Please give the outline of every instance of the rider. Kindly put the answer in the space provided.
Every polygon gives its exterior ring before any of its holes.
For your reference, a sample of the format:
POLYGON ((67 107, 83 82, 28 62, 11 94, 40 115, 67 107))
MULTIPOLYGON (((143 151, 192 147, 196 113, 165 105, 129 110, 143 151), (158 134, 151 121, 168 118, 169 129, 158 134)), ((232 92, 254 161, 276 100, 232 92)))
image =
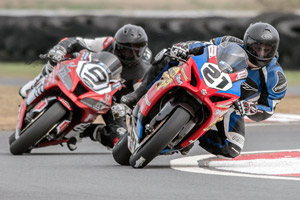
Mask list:
MULTIPOLYGON (((152 56, 151 50, 148 47, 148 38, 146 33, 142 27, 134 25, 128 24, 120 28, 116 33, 114 37, 109 36, 107 37, 101 37, 93 39, 89 39, 78 37, 72 37, 63 39, 59 43, 49 50, 48 54, 51 59, 43 68, 42 71, 34 80, 30 81, 20 88, 19 94, 24 98, 33 85, 42 77, 47 75, 53 71, 53 68, 57 62, 61 61, 65 56, 79 51, 85 49, 95 52, 107 51, 116 55, 121 61, 123 68, 121 76, 125 81, 123 89, 115 94, 116 100, 119 101, 122 96, 131 92, 139 86, 140 80, 146 69, 150 67, 150 63, 152 56)), ((106 125, 100 124, 91 124, 81 135, 81 137, 89 136, 94 141, 98 141, 111 149, 118 140, 120 135, 126 131, 125 119, 123 118, 114 119, 110 110, 105 114, 102 117, 106 125)), ((75 142, 76 144, 76 140, 70 140, 75 142)))
MULTIPOLYGON (((269 118, 274 112, 276 106, 285 95, 287 87, 287 80, 281 67, 277 61, 278 57, 279 35, 276 29, 271 24, 259 22, 250 25, 246 31, 242 40, 232 36, 227 36, 215 38, 209 42, 189 42, 176 44, 171 48, 170 52, 182 58, 186 58, 188 54, 193 55, 198 55, 202 54, 204 47, 212 44, 217 45, 223 42, 233 42, 237 43, 243 47, 248 55, 249 59, 248 66, 248 76, 246 80, 242 85, 241 90, 241 99, 235 103, 235 109, 230 109, 228 113, 224 116, 223 120, 216 124, 216 130, 211 130, 199 139, 200 143, 199 145, 209 152, 222 157, 233 158, 239 155, 244 145, 245 139, 245 131, 244 116, 248 116, 251 119, 258 122, 269 118)), ((147 91, 147 87, 151 82, 163 68, 169 60, 162 58, 163 53, 159 54, 155 57, 153 65, 144 76, 142 85, 134 92, 122 97, 121 101, 129 106, 134 105, 137 101, 147 91)))

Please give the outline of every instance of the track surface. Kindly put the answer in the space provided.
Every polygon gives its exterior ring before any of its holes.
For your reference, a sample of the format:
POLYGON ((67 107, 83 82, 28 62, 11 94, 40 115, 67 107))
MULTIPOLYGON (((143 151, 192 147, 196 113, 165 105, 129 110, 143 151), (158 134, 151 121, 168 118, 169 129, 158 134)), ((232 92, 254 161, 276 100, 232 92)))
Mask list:
MULTIPOLYGON (((86 139, 78 146, 78 150, 70 153, 66 146, 62 147, 57 146, 34 150, 31 154, 20 156, 13 156, 9 153, 8 138, 9 132, 0 132, 0 169, 1 173, 0 188, 1 199, 27 200, 32 199, 103 199, 107 200, 114 199, 148 200, 157 199, 161 200, 194 199, 240 199, 251 200, 255 199, 292 200, 299 199, 299 193, 300 181, 228 176, 183 172, 170 168, 170 160, 183 157, 179 155, 156 157, 145 169, 134 169, 117 165, 113 159, 110 151, 99 144, 86 139)), ((247 138, 244 151, 283 150, 300 149, 300 139, 299 124, 291 125, 261 126, 257 127, 247 126, 247 138)), ((196 144, 188 156, 201 155, 208 154, 196 144)))

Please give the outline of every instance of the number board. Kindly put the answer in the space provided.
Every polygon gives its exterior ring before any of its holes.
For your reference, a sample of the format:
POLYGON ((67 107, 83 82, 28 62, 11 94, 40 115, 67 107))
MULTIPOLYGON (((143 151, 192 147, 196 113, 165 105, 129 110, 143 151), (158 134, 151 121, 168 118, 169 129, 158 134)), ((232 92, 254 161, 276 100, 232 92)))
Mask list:
POLYGON ((227 74, 221 71, 217 65, 212 63, 204 63, 201 69, 201 72, 203 76, 205 84, 209 87, 215 89, 225 91, 229 90, 232 86, 232 82, 230 76, 227 74))

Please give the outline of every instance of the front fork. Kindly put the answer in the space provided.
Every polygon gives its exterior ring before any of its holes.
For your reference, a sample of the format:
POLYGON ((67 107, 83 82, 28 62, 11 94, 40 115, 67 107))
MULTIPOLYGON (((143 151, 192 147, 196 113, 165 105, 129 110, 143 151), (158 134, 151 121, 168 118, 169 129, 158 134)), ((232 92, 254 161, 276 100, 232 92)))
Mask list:
MULTIPOLYGON (((181 107, 186 110, 190 113, 193 120, 196 114, 194 108, 184 102, 179 102, 170 100, 170 101, 166 103, 164 107, 159 111, 151 121, 143 126, 141 119, 141 112, 139 112, 139 104, 134 109, 131 115, 127 115, 127 121, 126 119, 129 134, 128 135, 128 142, 129 140, 128 146, 129 150, 133 153, 138 151, 138 150, 152 135, 156 133, 159 129, 174 111, 177 107, 181 107), (145 132, 146 136, 142 134, 145 132)), ((182 130, 179 134, 179 138, 170 144, 172 148, 176 146, 181 140, 195 125, 197 121, 190 120, 182 130)))

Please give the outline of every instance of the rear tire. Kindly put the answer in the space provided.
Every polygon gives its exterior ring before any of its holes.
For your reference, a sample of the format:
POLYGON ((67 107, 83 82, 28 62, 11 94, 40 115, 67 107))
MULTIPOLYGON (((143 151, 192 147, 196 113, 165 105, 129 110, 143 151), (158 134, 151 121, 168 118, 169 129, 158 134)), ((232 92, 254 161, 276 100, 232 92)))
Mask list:
POLYGON ((15 132, 14 132, 10 135, 9 140, 9 145, 10 145, 16 140, 15 137, 15 132))
POLYGON ((42 138, 43 138, 48 131, 59 121, 62 119, 62 118, 67 112, 63 105, 62 106, 60 102, 55 102, 49 109, 45 111, 45 113, 41 116, 25 131, 21 134, 19 138, 14 141, 10 137, 10 152, 14 155, 20 155, 26 152, 42 138))
POLYGON ((180 107, 178 107, 175 111, 169 118, 155 134, 152 138, 150 138, 148 142, 135 154, 131 156, 129 162, 132 167, 137 168, 143 168, 158 155, 162 150, 166 148, 169 143, 176 137, 178 133, 190 119, 190 114, 184 109, 180 107))
POLYGON ((125 133, 120 139, 113 149, 112 153, 113 155, 114 160, 119 164, 122 165, 129 165, 129 161, 131 154, 131 153, 128 148, 128 133, 125 133))

